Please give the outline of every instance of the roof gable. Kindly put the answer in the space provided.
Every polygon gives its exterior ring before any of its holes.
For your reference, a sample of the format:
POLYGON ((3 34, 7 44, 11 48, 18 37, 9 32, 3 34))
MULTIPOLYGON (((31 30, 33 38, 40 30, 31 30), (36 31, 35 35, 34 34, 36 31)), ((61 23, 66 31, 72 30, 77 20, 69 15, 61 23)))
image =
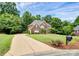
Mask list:
POLYGON ((40 26, 41 24, 45 22, 45 23, 49 25, 49 24, 47 23, 43 20, 35 20, 29 25, 36 25, 36 24, 40 26))

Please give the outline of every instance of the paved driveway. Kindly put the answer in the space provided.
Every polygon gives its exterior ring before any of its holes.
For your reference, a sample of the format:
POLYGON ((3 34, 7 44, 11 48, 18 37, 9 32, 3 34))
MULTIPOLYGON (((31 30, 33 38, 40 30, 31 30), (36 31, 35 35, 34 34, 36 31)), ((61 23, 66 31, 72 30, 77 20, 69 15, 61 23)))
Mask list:
POLYGON ((35 40, 29 37, 24 34, 19 34, 15 35, 15 36, 12 41, 11 47, 8 53, 4 55, 40 55, 44 54, 51 53, 52 50, 56 50, 54 48, 50 47, 49 46, 45 44, 35 40))
POLYGON ((60 55, 58 56, 65 55, 79 55, 79 50, 66 50, 56 49, 45 44, 41 42, 35 40, 29 37, 24 34, 17 34, 17 36, 16 34, 14 38, 13 38, 10 50, 4 55, 7 56, 23 56, 21 55, 25 56, 29 55, 29 56, 33 55, 36 56, 34 55, 45 56, 53 56, 51 55, 56 56, 60 55))

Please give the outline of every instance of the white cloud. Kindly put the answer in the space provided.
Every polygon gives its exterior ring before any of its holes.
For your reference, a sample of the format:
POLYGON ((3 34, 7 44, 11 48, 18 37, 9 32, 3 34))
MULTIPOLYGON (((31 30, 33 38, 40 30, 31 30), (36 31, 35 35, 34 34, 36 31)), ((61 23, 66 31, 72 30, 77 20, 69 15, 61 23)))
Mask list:
POLYGON ((27 6, 33 4, 33 2, 20 2, 16 3, 17 7, 21 8, 22 9, 27 6))
POLYGON ((49 14, 49 15, 54 15, 64 20, 69 20, 69 21, 74 20, 79 15, 79 3, 76 4, 76 3, 75 4, 69 4, 67 5, 66 3, 64 6, 63 5, 64 3, 61 3, 61 4, 56 4, 55 2, 54 4, 52 3, 52 4, 48 4, 47 5, 44 3, 44 4, 40 4, 39 2, 38 4, 34 4, 34 2, 21 2, 21 3, 17 3, 17 8, 21 11, 21 16, 22 14, 25 10, 29 10, 33 15, 36 15, 36 14, 46 15, 49 14), (52 4, 53 4, 53 5, 52 4), (28 7, 29 6, 29 7, 28 7), (62 7, 61 7, 62 6, 62 7))

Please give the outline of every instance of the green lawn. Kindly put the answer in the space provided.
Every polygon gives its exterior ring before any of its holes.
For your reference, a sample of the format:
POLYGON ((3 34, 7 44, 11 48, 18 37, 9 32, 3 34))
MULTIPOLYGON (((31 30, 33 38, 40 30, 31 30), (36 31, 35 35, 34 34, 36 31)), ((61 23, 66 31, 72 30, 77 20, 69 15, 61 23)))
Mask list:
MULTIPOLYGON (((63 42, 65 45, 66 40, 66 36, 64 35, 52 34, 29 34, 31 35, 27 35, 35 39, 44 43, 48 43, 52 41, 53 40, 59 40, 63 42)), ((73 40, 69 43, 72 44, 73 44, 77 41, 79 41, 79 36, 73 36, 73 40)))
POLYGON ((13 37, 13 35, 1 34, 0 35, 0 55, 4 55, 9 49, 11 44, 11 41, 13 37))

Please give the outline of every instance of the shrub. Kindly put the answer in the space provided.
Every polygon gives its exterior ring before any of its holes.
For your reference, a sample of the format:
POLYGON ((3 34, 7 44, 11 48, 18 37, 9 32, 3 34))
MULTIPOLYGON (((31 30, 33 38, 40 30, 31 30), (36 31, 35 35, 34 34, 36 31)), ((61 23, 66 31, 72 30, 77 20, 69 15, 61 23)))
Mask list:
POLYGON ((42 29, 39 31, 43 34, 46 34, 46 29, 42 29))
POLYGON ((28 32, 29 34, 33 34, 32 33, 29 29, 28 32))
POLYGON ((28 33, 28 30, 24 31, 22 32, 24 33, 28 33))
POLYGON ((49 29, 51 30, 51 33, 56 33, 57 31, 57 29, 53 28, 49 29))
POLYGON ((60 29, 51 28, 50 31, 51 29, 51 33, 62 34, 64 32, 60 29))
POLYGON ((63 43, 62 41, 58 40, 54 41, 51 41, 51 45, 53 45, 55 47, 61 47, 63 43))
POLYGON ((75 36, 74 32, 72 32, 71 35, 74 36, 75 36))

